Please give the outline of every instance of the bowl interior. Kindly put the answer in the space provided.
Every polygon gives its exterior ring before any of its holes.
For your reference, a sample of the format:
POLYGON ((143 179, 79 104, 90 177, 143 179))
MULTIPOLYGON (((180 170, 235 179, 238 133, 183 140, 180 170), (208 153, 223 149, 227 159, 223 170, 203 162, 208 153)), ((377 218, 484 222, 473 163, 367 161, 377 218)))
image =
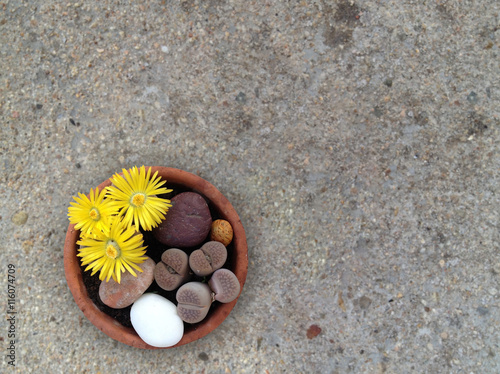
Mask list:
MULTIPOLYGON (((246 279, 248 264, 248 253, 245 232, 238 215, 228 200, 210 183, 198 176, 178 169, 163 167, 152 167, 152 173, 158 172, 158 176, 167 181, 166 186, 175 190, 190 191, 197 192, 205 198, 211 210, 213 219, 219 218, 227 220, 232 225, 234 234, 232 243, 228 247, 228 260, 224 266, 234 272, 240 283, 240 295, 246 279)), ((83 280, 82 271, 79 258, 77 257, 78 247, 76 243, 80 234, 79 230, 75 230, 74 225, 70 224, 67 232, 64 249, 64 264, 67 283, 77 304, 87 318, 98 328, 112 338, 123 343, 134 347, 146 349, 165 349, 150 346, 143 341, 132 328, 126 327, 100 309, 90 298, 83 280)), ((230 303, 224 304, 215 302, 206 318, 199 323, 191 325, 185 323, 185 329, 183 337, 174 347, 186 344, 205 336, 219 326, 230 313, 239 298, 230 303)), ((101 189, 112 184, 109 179, 97 186, 101 189)))

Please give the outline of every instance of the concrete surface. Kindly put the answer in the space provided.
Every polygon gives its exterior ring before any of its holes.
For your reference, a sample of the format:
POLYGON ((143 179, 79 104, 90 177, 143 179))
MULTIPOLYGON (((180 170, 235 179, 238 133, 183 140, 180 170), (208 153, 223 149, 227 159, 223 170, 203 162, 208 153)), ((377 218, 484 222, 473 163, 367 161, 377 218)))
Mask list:
POLYGON ((3 1, 0 5, 0 134, 1 144, 0 219, 1 300, 2 373, 500 373, 500 324, 499 190, 500 6, 497 0, 471 0, 199 1, 3 1), (140 351, 113 341, 91 325, 76 306, 64 280, 62 247, 67 227, 67 208, 72 196, 94 186, 125 166, 166 165, 195 173, 215 184, 235 206, 246 228, 250 259, 249 274, 242 296, 229 318, 212 334, 195 343, 174 350, 140 351), (16 266, 16 367, 8 366, 8 263, 16 266))

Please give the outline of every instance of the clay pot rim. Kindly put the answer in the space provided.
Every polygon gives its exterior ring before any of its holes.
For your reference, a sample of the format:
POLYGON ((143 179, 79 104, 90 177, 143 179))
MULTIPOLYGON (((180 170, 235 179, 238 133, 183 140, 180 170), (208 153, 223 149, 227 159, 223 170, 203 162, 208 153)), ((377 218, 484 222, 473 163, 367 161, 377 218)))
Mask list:
MULTIPOLYGON (((90 322, 100 330, 113 339, 133 347, 144 349, 165 349, 177 347, 192 342, 209 334, 222 323, 234 307, 239 297, 230 303, 218 305, 217 309, 210 312, 208 316, 193 329, 186 332, 179 343, 172 347, 160 348, 151 346, 144 342, 132 328, 125 327, 97 307, 88 296, 86 288, 84 284, 80 267, 80 259, 76 256, 77 252, 76 240, 78 240, 80 231, 75 229, 73 224, 70 224, 67 231, 64 247, 64 266, 67 283, 76 303, 90 322)), ((178 169, 167 167, 151 166, 151 176, 156 172, 167 181, 166 187, 170 183, 184 186, 193 191, 199 193, 209 200, 213 207, 217 209, 220 217, 230 222, 234 232, 233 243, 234 269, 231 269, 237 277, 240 283, 240 296, 246 279, 248 268, 248 252, 245 232, 239 216, 231 204, 215 186, 197 175, 178 169)), ((109 178, 98 186, 100 190, 112 184, 109 178)))

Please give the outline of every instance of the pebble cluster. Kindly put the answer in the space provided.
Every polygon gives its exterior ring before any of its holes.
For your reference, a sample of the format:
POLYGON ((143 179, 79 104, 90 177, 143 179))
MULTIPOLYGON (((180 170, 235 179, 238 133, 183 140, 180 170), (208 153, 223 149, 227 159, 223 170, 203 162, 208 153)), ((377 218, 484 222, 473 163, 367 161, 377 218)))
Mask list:
POLYGON ((100 283, 99 296, 104 304, 115 309, 125 308, 131 305, 130 322, 137 333, 147 344, 158 347, 168 347, 177 344, 182 338, 184 330, 184 322, 191 324, 201 322, 208 314, 213 302, 227 303, 236 299, 240 291, 240 284, 235 274, 223 267, 229 257, 227 247, 233 239, 233 231, 229 222, 219 219, 213 221, 208 204, 202 196, 193 192, 182 192, 171 199, 172 205, 165 219, 153 232, 154 238, 164 247, 168 248, 161 254, 161 260, 157 263, 150 258, 140 265, 143 271, 135 277, 128 273, 124 273, 120 285, 112 280, 100 283), (154 281, 164 291, 177 291, 175 297, 177 305, 165 297, 148 291, 154 281))

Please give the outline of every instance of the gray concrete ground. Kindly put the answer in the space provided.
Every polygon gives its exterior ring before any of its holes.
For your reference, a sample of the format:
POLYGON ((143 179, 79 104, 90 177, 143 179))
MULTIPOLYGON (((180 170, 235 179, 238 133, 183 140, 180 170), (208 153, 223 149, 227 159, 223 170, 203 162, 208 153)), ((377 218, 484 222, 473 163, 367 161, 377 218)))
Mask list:
POLYGON ((0 137, 1 141, 0 222, 2 373, 442 373, 500 373, 500 324, 499 190, 500 6, 497 0, 408 0, 214 1, 3 1, 0 5, 0 137), (111 340, 87 321, 74 302, 65 282, 62 251, 67 225, 67 208, 73 194, 85 192, 124 167, 146 165, 173 166, 195 173, 215 184, 232 202, 246 227, 250 260, 247 282, 235 310, 215 332, 195 343, 172 350, 141 351, 111 340), (15 264, 16 310, 15 368, 9 366, 8 264, 15 264))

